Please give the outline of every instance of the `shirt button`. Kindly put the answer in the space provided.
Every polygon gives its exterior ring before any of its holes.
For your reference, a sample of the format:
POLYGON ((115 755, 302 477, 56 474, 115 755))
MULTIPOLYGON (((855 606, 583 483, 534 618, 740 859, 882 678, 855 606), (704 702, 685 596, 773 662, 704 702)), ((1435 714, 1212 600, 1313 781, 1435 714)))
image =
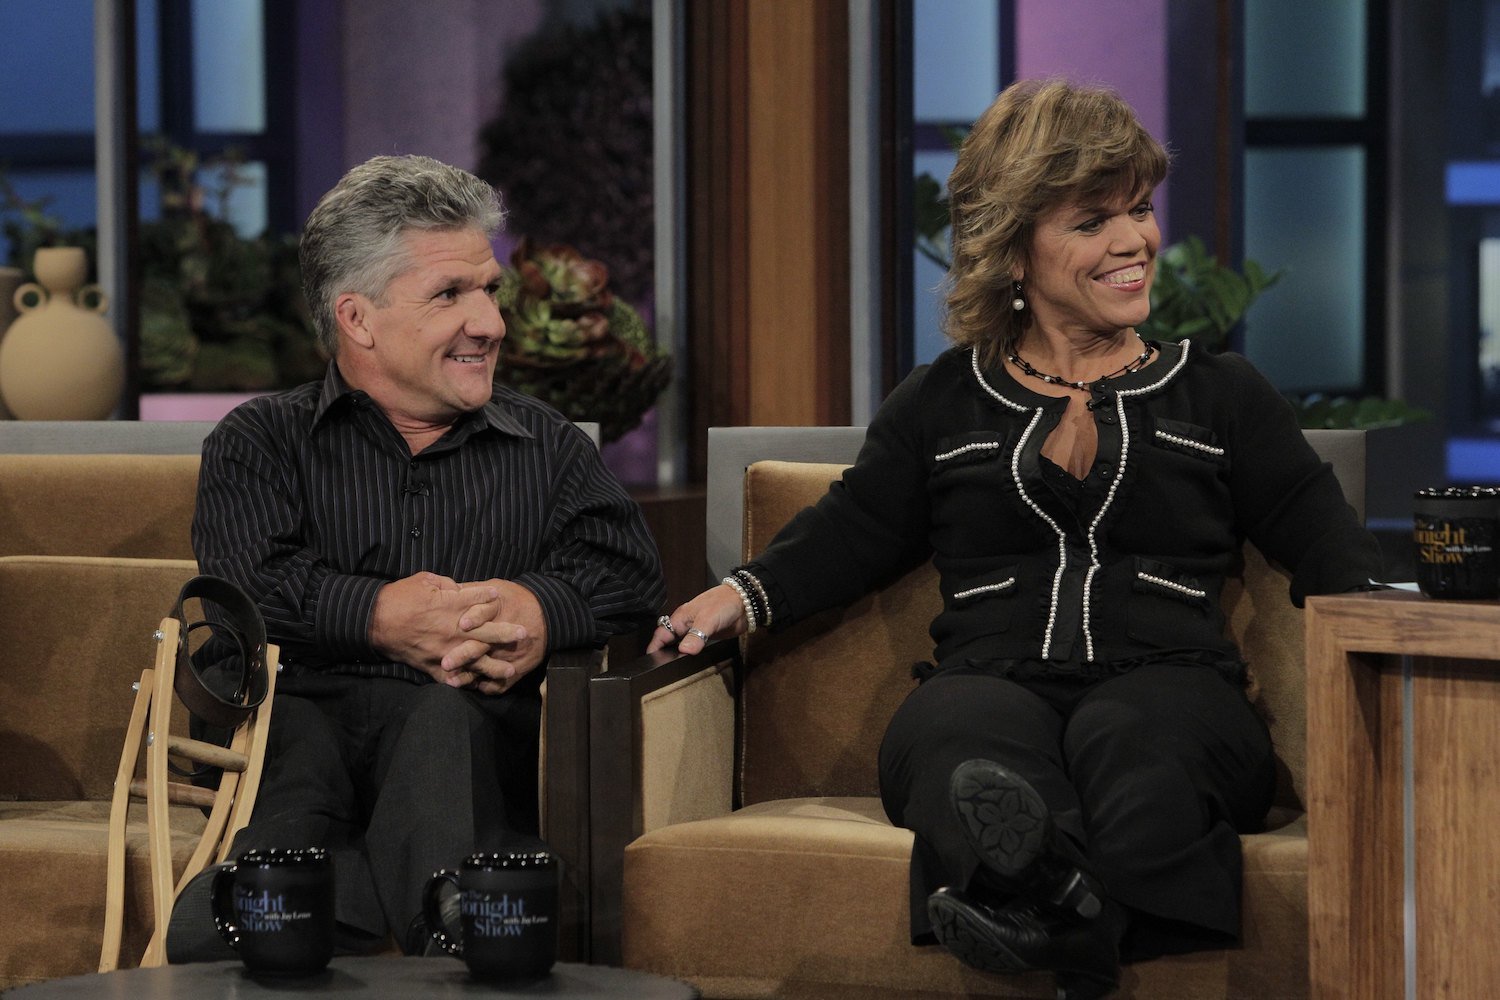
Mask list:
POLYGON ((1115 473, 1115 470, 1113 466, 1108 464, 1104 464, 1099 467, 1099 473, 1101 477, 1107 480, 1112 479, 1115 473))
POLYGON ((1100 423, 1111 425, 1116 423, 1116 416, 1111 412, 1105 412, 1100 417, 1100 423))
POLYGON ((420 537, 422 532, 419 528, 414 527, 410 529, 409 534, 411 538, 415 539, 420 537))

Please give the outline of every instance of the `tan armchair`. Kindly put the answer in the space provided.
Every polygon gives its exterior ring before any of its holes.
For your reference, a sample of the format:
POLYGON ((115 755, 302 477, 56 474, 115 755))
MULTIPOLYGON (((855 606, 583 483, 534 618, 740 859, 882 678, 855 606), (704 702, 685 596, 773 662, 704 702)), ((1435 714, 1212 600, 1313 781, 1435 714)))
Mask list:
MULTIPOLYGON (((104 929, 108 824, 112 787, 134 699, 131 685, 156 656, 151 634, 184 583, 197 572, 188 538, 199 466, 197 450, 207 426, 95 421, 86 425, 0 424, 0 785, 0 989, 97 969, 104 929)), ((544 688, 542 795, 543 833, 563 862, 560 926, 562 958, 588 957, 588 677, 603 668, 604 651, 567 649, 552 655, 544 688)), ((152 932, 145 812, 137 805, 127 829, 122 965, 136 965, 152 932)), ((174 805, 172 851, 178 870, 188 861, 204 823, 200 809, 174 805)), ((597 439, 597 425, 581 425, 597 439)))
MULTIPOLYGON (((721 642, 697 658, 659 655, 593 679, 591 697, 595 957, 618 955, 625 965, 691 980, 709 997, 1051 997, 1052 976, 995 977, 968 970, 937 947, 913 948, 908 937, 908 864, 912 835, 887 823, 877 798, 875 756, 885 724, 912 686, 909 665, 930 655, 927 625, 939 607, 935 573, 929 565, 843 611, 826 613, 775 636, 759 633, 743 645, 721 642)), ((1256 674, 1254 695, 1270 722, 1282 772, 1269 832, 1245 837, 1244 943, 1239 948, 1157 960, 1125 968, 1122 996, 1143 998, 1301 998, 1307 996, 1306 844, 1303 805, 1304 718, 1302 614, 1289 604, 1286 577, 1247 546, 1243 581, 1226 589, 1233 630, 1256 674)), ((725 546, 725 518, 743 522, 743 553, 758 552, 794 512, 819 497, 858 449, 860 429, 760 429, 710 431, 709 556, 714 580, 742 557, 725 546), (743 490, 743 508, 726 493, 725 481, 743 490), (772 461, 809 455, 830 464, 772 461)), ((1336 470, 1352 503, 1362 514, 1364 441, 1360 432, 1310 432, 1310 440, 1336 470)))

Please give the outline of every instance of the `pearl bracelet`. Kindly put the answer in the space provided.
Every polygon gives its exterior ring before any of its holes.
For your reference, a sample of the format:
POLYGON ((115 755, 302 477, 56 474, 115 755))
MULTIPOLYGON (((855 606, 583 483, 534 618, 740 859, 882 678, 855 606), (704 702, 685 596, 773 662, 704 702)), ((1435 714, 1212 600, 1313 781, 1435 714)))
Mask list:
POLYGON ((751 597, 759 597, 759 605, 764 611, 762 624, 768 628, 772 625, 773 617, 771 605, 767 592, 759 580, 748 570, 742 567, 734 570, 733 575, 743 583, 747 583, 752 589, 751 597))
POLYGON ((757 626, 757 616, 751 598, 742 585, 733 576, 726 576, 721 582, 734 590, 740 598, 744 608, 748 625, 746 635, 755 633, 757 626))

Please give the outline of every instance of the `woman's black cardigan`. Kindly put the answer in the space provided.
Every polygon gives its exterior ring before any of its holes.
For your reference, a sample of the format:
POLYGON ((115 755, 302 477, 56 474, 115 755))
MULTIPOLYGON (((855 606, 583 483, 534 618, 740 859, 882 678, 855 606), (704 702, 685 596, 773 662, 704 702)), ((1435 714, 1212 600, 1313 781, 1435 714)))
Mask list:
POLYGON ((1155 362, 1138 372, 1096 384, 1090 400, 1098 436, 1098 457, 1075 502, 1047 484, 1041 446, 1064 412, 1067 401, 1029 391, 1003 363, 982 370, 970 349, 951 349, 898 385, 873 420, 857 460, 821 501, 797 515, 751 566, 771 593, 775 628, 853 600, 931 556, 940 575, 944 607, 930 627, 938 666, 1029 663, 1047 673, 1091 673, 1169 652, 1237 662, 1239 653, 1225 636, 1219 598, 1226 576, 1238 570, 1244 538, 1292 573, 1291 598, 1355 589, 1379 574, 1379 548, 1346 501, 1332 472, 1306 442, 1290 406, 1242 356, 1207 353, 1187 344, 1159 346, 1155 362))

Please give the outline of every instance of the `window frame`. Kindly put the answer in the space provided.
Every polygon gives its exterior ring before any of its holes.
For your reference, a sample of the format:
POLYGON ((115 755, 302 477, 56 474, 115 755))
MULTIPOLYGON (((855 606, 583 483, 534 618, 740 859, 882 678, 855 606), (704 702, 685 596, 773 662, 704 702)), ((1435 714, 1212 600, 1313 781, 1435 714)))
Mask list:
MULTIPOLYGON (((1243 180, 1244 162, 1250 152, 1295 149, 1345 149, 1358 146, 1364 157, 1363 228, 1364 257, 1361 380, 1358 385, 1323 385, 1309 391, 1333 395, 1383 395, 1387 381, 1387 303, 1386 288, 1389 253, 1385 224, 1388 209, 1390 84, 1388 52, 1390 16, 1388 0, 1364 0, 1366 26, 1364 114, 1360 117, 1334 116, 1253 116, 1244 111, 1244 87, 1240 88, 1243 142, 1239 177, 1243 180)), ((1233 350, 1245 351, 1242 329, 1232 339, 1233 350)), ((1243 259, 1243 219, 1237 241, 1243 259)), ((1245 211, 1241 182, 1241 212, 1245 211)))

